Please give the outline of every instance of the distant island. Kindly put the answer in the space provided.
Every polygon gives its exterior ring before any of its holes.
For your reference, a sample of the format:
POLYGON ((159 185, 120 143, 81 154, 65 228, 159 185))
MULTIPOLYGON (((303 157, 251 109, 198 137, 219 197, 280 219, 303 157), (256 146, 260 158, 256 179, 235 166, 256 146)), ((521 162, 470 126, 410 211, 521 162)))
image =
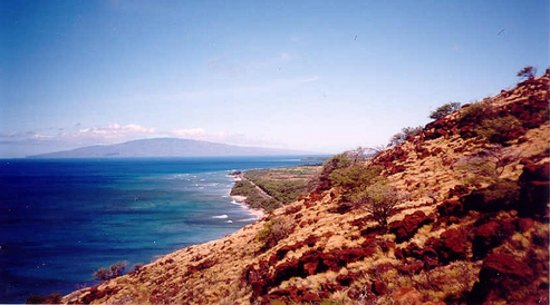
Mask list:
POLYGON ((143 139, 110 145, 98 145, 90 146, 69 150, 29 156, 27 158, 121 158, 144 157, 195 157, 202 156, 206 157, 223 156, 259 156, 294 155, 311 155, 316 153, 300 151, 281 149, 254 147, 240 146, 196 140, 176 138, 154 138, 150 139, 143 139))

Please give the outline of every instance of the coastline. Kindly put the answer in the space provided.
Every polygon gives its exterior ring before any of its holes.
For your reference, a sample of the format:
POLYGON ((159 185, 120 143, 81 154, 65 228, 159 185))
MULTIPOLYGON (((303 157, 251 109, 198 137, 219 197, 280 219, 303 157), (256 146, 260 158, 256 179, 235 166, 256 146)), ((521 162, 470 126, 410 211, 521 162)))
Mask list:
POLYGON ((265 215, 264 211, 260 209, 256 209, 252 208, 246 203, 246 198, 248 197, 237 195, 233 195, 229 197, 231 197, 235 205, 236 204, 241 206, 244 208, 250 213, 258 219, 256 220, 261 220, 265 215))
MULTIPOLYGON (((236 195, 230 195, 231 200, 232 198, 232 203, 233 203, 242 207, 248 211, 251 214, 257 218, 257 220, 261 220, 265 215, 265 211, 261 209, 256 209, 251 207, 246 201, 247 197, 246 196, 236 195)), ((234 188, 235 182, 237 182, 243 180, 242 173, 243 172, 237 171, 236 172, 230 173, 229 176, 233 179, 234 183, 234 184, 230 191, 234 188)))

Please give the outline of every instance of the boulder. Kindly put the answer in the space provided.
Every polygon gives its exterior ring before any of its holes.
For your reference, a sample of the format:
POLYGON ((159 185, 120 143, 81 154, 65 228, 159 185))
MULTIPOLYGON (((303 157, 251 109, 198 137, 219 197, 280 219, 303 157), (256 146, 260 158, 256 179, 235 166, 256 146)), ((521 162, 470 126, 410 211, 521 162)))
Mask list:
MULTIPOLYGON (((379 248, 375 239, 366 240, 360 247, 345 247, 327 252, 323 252, 317 249, 311 249, 307 251, 299 258, 292 258, 284 261, 277 264, 277 258, 287 253, 286 249, 278 254, 276 253, 266 260, 260 260, 258 268, 252 265, 247 267, 243 275, 243 282, 252 286, 252 299, 256 299, 267 294, 270 289, 276 287, 281 283, 293 277, 298 277, 305 278, 312 275, 329 270, 336 272, 349 263, 359 260, 372 255, 379 248), (274 269, 269 267, 274 265, 274 269)), ((313 245, 317 238, 309 238, 299 243, 302 246, 309 245, 313 245)), ((285 293, 290 291, 281 291, 285 293)), ((298 300, 294 297, 293 300, 298 300)))
POLYGON ((533 163, 528 160, 521 160, 524 165, 523 171, 519 179, 520 187, 520 203, 518 207, 518 211, 521 216, 530 217, 546 217, 548 213, 549 194, 550 182, 550 166, 549 162, 538 164, 533 163))
POLYGON ((417 211, 412 214, 405 216, 403 220, 399 221, 392 222, 389 226, 390 232, 396 235, 396 241, 401 242, 405 241, 411 238, 416 232, 419 228, 426 224, 430 223, 434 220, 432 215, 428 216, 422 211, 417 211))
POLYGON ((477 227, 472 232, 473 239, 472 246, 472 251, 475 258, 483 258, 490 250, 499 245, 515 231, 515 222, 511 219, 505 219, 503 220, 492 220, 477 227))
POLYGON ((446 231, 441 234, 439 239, 433 237, 429 239, 426 243, 425 247, 430 247, 437 254, 440 261, 445 264, 458 259, 463 259, 467 257, 469 243, 467 237, 467 231, 463 228, 454 228, 446 231))
POLYGON ((533 272, 529 266, 521 261, 519 257, 514 256, 510 254, 499 253, 495 253, 490 255, 484 260, 479 273, 480 281, 482 282, 486 282, 494 280, 499 280, 503 278, 512 278, 524 282, 529 282, 533 276, 533 272))
POLYGON ((395 252, 396 258, 400 259, 409 258, 413 258, 423 262, 423 268, 426 270, 430 270, 440 265, 439 262, 438 254, 429 243, 420 248, 416 243, 411 243, 405 248, 396 248, 395 252))
POLYGON ((520 191, 519 187, 516 181, 514 181, 503 179, 499 179, 497 182, 485 188, 473 191, 468 195, 461 198, 465 210, 473 210, 483 212, 496 212, 506 210, 514 209, 517 207, 519 199, 520 191))
POLYGON ((375 294, 379 295, 383 295, 386 294, 388 289, 386 284, 381 280, 376 280, 372 285, 372 290, 375 294))
POLYGON ((437 206, 437 210, 440 216, 462 216, 463 214, 463 207, 460 201, 452 199, 447 199, 437 206))
POLYGON ((420 273, 420 271, 422 271, 424 266, 423 262, 415 259, 413 260, 408 259, 401 264, 396 265, 396 269, 403 274, 411 275, 420 273))
POLYGON ((487 256, 482 265, 479 275, 479 281, 475 283, 474 287, 470 296, 471 302, 477 304, 486 303, 491 300, 505 298, 509 295, 511 291, 516 291, 528 285, 534 278, 533 272, 529 265, 524 262, 519 258, 510 254, 498 253, 494 253, 487 256))
POLYGON ((456 186, 449 190, 448 198, 452 198, 452 197, 456 196, 460 197, 468 193, 469 191, 468 187, 464 185, 456 185, 456 186))

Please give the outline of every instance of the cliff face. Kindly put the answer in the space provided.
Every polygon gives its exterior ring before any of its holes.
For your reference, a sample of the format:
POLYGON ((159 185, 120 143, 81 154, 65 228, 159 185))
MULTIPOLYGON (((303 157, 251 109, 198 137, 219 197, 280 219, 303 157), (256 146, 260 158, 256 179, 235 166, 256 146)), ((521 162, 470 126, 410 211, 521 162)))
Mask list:
POLYGON ((517 87, 459 110, 427 125, 420 133, 411 136, 401 145, 385 150, 363 164, 366 170, 378 165, 383 167, 381 174, 405 197, 392 211, 387 227, 382 227, 362 205, 345 206, 342 197, 346 189, 329 185, 269 214, 262 220, 220 240, 186 248, 160 258, 136 271, 96 286, 76 291, 62 298, 64 303, 169 304, 283 304, 304 302, 330 304, 548 304, 548 207, 550 126, 548 116, 550 74, 520 83, 517 87))

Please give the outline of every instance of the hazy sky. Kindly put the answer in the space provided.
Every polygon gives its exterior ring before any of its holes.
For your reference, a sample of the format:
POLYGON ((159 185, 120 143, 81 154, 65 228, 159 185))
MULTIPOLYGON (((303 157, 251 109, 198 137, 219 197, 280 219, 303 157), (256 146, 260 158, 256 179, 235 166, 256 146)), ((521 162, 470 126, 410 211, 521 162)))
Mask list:
POLYGON ((201 1, 4 1, 0 1, 0 156, 11 157, 98 143, 114 143, 136 138, 174 136, 237 144, 292 148, 324 152, 336 152, 357 147, 383 144, 403 127, 425 124, 430 111, 448 101, 468 102, 494 94, 517 83, 516 72, 525 65, 534 65, 542 73, 549 64, 549 1, 201 1))

